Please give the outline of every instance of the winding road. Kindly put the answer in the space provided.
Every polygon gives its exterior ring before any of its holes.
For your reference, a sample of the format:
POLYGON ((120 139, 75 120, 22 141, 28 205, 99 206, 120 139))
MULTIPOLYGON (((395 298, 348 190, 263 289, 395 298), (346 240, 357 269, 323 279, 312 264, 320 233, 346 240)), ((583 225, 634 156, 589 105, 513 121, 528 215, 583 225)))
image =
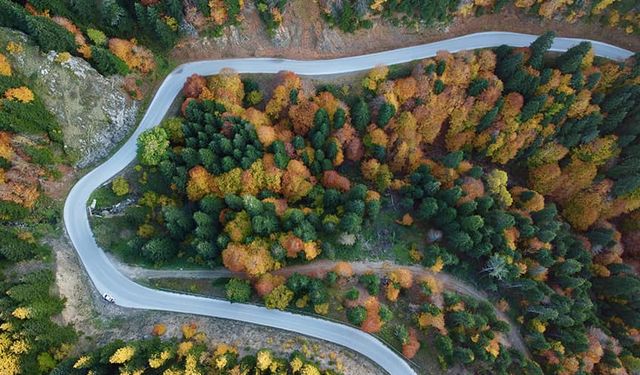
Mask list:
MULTIPOLYGON (((95 241, 88 221, 87 202, 92 192, 105 183, 134 160, 136 155, 136 139, 141 132, 158 124, 166 114, 171 104, 180 91, 187 77, 193 74, 206 75, 217 74, 223 67, 230 67, 240 73, 276 73, 283 70, 289 70, 301 75, 327 75, 366 70, 380 64, 387 65, 401 63, 433 56, 440 50, 455 52, 460 50, 493 47, 503 44, 515 46, 528 46, 537 36, 506 32, 487 32, 473 34, 428 44, 366 55, 328 60, 302 61, 271 58, 251 58, 201 61, 183 64, 168 75, 156 93, 137 129, 127 141, 113 156, 80 179, 70 191, 64 206, 64 222, 67 233, 96 289, 102 294, 108 293, 114 297, 117 304, 124 307, 168 311, 237 320, 295 332, 342 345, 367 357, 392 375, 417 374, 404 360, 389 348, 372 336, 354 328, 329 321, 251 305, 233 304, 226 301, 160 291, 141 286, 123 275, 112 263, 95 241)), ((630 51, 600 42, 591 41, 596 55, 616 60, 623 60, 633 55, 630 51)), ((571 38, 556 38, 550 51, 564 51, 584 40, 571 38)))

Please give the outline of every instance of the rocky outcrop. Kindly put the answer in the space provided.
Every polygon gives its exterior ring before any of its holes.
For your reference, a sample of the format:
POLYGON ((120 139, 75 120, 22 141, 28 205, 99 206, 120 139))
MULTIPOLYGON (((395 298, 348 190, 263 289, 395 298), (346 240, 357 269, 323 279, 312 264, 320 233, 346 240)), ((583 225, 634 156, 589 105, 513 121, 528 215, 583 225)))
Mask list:
POLYGON ((44 102, 48 110, 55 115, 62 128, 66 150, 75 157, 75 165, 81 168, 89 165, 107 156, 126 136, 135 124, 139 103, 133 100, 122 90, 123 78, 118 76, 106 77, 102 76, 83 59, 75 57, 66 58, 53 51, 43 53, 29 39, 25 34, 10 29, 0 28, 0 46, 5 47, 10 40, 23 46, 22 52, 7 55, 12 61, 12 65, 17 72, 29 78, 33 89, 44 102))

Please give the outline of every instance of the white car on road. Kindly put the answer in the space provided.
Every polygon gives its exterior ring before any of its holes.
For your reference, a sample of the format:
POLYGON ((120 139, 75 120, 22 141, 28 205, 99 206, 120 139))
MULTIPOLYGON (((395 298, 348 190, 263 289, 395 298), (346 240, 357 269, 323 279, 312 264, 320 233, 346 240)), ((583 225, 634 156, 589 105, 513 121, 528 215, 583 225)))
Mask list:
POLYGON ((103 296, 104 300, 110 303, 115 303, 115 299, 110 295, 105 293, 103 296))

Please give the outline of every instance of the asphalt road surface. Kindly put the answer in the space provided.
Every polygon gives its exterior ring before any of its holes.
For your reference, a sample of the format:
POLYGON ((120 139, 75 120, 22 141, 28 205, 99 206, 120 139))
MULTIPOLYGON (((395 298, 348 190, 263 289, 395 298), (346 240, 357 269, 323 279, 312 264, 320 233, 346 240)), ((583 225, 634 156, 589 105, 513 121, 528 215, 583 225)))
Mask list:
MULTIPOLYGON (((283 70, 289 70, 301 75, 326 75, 366 70, 380 64, 396 64, 433 56, 440 50, 456 51, 498 46, 505 43, 514 46, 528 46, 537 36, 506 32, 488 32, 473 34, 423 45, 366 55, 327 60, 302 61, 268 58, 251 58, 199 61, 181 65, 168 75, 156 93, 136 131, 113 156, 80 179, 69 193, 64 208, 64 220, 67 233, 94 285, 101 295, 107 293, 115 298, 115 303, 123 307, 169 311, 237 320, 291 331, 342 345, 367 357, 392 375, 417 374, 400 356, 374 337, 355 328, 325 320, 244 304, 232 304, 226 301, 160 291, 144 287, 132 281, 119 272, 95 241, 88 220, 87 204, 91 193, 109 180, 133 161, 136 155, 136 140, 141 132, 157 125, 163 118, 188 77, 193 74, 210 75, 218 73, 222 68, 229 67, 240 73, 276 73, 283 70)), ((592 42, 596 55, 616 60, 623 60, 633 55, 630 51, 600 42, 592 42)), ((564 51, 584 40, 571 38, 555 38, 551 51, 564 51)))

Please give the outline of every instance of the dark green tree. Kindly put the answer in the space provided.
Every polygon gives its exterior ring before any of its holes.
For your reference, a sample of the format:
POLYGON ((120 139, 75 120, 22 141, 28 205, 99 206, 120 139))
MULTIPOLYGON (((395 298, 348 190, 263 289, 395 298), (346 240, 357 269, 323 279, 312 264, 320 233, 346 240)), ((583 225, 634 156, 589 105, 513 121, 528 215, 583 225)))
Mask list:
POLYGON ((531 43, 530 48, 530 56, 527 62, 529 65, 535 69, 540 70, 542 69, 544 60, 544 56, 547 52, 551 46, 555 37, 555 33, 552 31, 548 31, 538 37, 535 41, 531 43))
POLYGON ((355 103, 351 109, 352 119, 352 123, 355 129, 362 133, 370 123, 370 114, 369 109, 367 104, 363 98, 359 98, 355 103))
POLYGON ((359 277, 359 282, 364 285, 370 295, 375 296, 379 295, 380 289, 380 283, 381 283, 380 279, 376 274, 371 273, 369 274, 364 274, 359 277))
POLYGON ((380 106, 379 112, 378 110, 377 125, 380 127, 385 127, 393 116, 394 116, 396 112, 396 108, 392 104, 385 102, 380 106))
POLYGON ((350 323, 354 325, 359 326, 363 323, 367 316, 367 312, 365 308, 361 306, 357 306, 355 307, 347 310, 347 317, 350 323))
POLYGON ((576 72, 580 67, 584 58, 591 49, 591 44, 588 42, 582 42, 577 45, 571 48, 557 58, 555 63, 558 68, 561 72, 566 74, 568 73, 572 74, 576 72))
POLYGON ((343 108, 339 107, 341 108, 336 109, 333 119, 333 127, 336 129, 342 128, 346 120, 346 114, 343 108))
POLYGON ((171 240, 165 237, 161 237, 159 238, 154 238, 149 241, 144 245, 142 247, 142 254, 148 259, 156 263, 162 263, 170 260, 176 255, 176 251, 177 247, 171 240))
POLYGON ((468 91, 467 91, 469 96, 477 96, 483 92, 488 86, 488 80, 483 78, 477 78, 473 80, 469 86, 468 91))

